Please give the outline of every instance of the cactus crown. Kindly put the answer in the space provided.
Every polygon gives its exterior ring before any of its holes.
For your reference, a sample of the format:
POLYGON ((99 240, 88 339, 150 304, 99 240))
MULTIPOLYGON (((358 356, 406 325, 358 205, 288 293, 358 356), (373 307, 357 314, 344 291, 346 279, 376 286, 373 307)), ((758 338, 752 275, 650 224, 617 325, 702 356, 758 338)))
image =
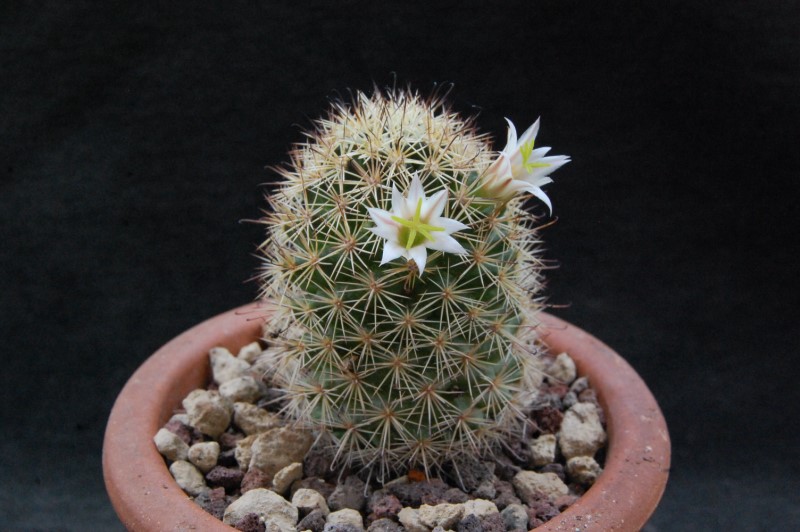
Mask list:
POLYGON ((338 462, 345 465, 378 466, 379 472, 413 466, 435 469, 458 453, 478 454, 493 450, 500 439, 520 426, 521 413, 538 374, 534 363, 536 314, 541 305, 542 268, 534 217, 522 208, 523 190, 547 200, 539 186, 550 181, 546 174, 568 161, 567 157, 543 157, 548 148, 533 149, 538 121, 518 141, 511 122, 507 148, 498 155, 471 122, 448 110, 441 100, 399 90, 376 92, 371 96, 357 92, 351 104, 337 103, 291 153, 291 163, 277 170, 284 179, 269 201, 271 208, 262 220, 268 236, 262 246, 261 296, 276 312, 270 321, 290 324, 277 340, 274 380, 288 393, 287 413, 336 444, 338 462))

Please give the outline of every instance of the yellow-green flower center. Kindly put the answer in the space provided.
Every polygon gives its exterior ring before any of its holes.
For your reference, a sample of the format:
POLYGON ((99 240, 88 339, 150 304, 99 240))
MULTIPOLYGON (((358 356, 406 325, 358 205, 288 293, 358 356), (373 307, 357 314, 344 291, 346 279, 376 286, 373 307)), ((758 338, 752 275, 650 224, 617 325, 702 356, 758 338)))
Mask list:
POLYGON ((430 232, 439 231, 444 231, 444 227, 438 227, 430 225, 421 219, 421 211, 423 200, 419 198, 413 218, 410 220, 394 216, 390 218, 401 225, 399 232, 399 242, 405 245, 406 249, 410 249, 427 241, 433 241, 434 239, 430 232))
POLYGON ((521 145, 519 149, 520 153, 522 156, 522 163, 524 168, 527 172, 531 172, 535 168, 542 168, 550 166, 548 163, 540 162, 529 162, 529 159, 532 153, 534 147, 535 139, 530 139, 530 140, 521 145))

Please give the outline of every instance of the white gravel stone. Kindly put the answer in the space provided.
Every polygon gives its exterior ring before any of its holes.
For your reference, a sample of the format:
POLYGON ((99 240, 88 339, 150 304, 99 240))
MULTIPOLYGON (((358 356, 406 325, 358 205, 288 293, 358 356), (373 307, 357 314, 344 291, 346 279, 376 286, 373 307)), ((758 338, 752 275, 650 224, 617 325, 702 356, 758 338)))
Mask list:
POLYGON ((295 462, 279 470, 275 475, 272 482, 272 489, 277 493, 284 495, 294 481, 299 480, 303 478, 303 464, 299 462, 295 462))
POLYGON ((281 418, 276 414, 268 411, 253 404, 242 402, 238 402, 234 404, 234 411, 233 418, 234 424, 240 428, 246 435, 260 434, 281 425, 281 418))
POLYGON ((250 369, 250 364, 245 361, 234 356, 225 348, 221 347, 217 347, 210 350, 209 357, 212 371, 213 379, 217 384, 221 384, 235 378, 247 375, 250 369))
POLYGON ((566 469, 568 478, 573 481, 584 486, 591 486, 602 472, 602 468, 593 457, 585 456, 576 456, 567 460, 566 469))
POLYGON ((562 480, 554 473, 539 473, 532 471, 523 470, 516 474, 512 481, 512 483, 518 495, 525 503, 530 504, 536 499, 538 495, 543 495, 553 500, 559 496, 568 494, 569 490, 562 480))
POLYGON ((424 504, 419 508, 418 512, 419 520, 422 524, 431 529, 439 526, 445 529, 450 529, 461 520, 463 514, 465 509, 463 504, 458 504, 442 503, 433 506, 424 504))
POLYGON ((341 526, 352 526, 359 530, 364 530, 363 519, 360 512, 353 509, 346 508, 333 512, 329 513, 326 519, 326 529, 330 526, 340 525, 341 526))
POLYGON ((253 403, 257 401, 261 393, 257 382, 253 376, 246 375, 228 380, 219 386, 219 394, 233 402, 238 402, 253 403))
POLYGON ((564 416, 558 436, 558 442, 561 452, 567 459, 577 456, 592 456, 606 441, 607 436, 602 426, 597 408, 593 403, 577 403, 567 410, 564 416))
POLYGON ((259 342, 253 342, 242 347, 237 354, 237 358, 246 362, 251 365, 260 357, 263 351, 259 342))
POLYGON ((556 380, 562 383, 569 385, 575 380, 577 375, 576 366, 572 358, 566 353, 560 353, 549 367, 548 374, 556 380))
POLYGON ((258 488, 246 492, 242 496, 227 507, 224 513, 223 522, 230 525, 240 520, 250 513, 256 513, 265 524, 267 531, 284 532, 296 532, 296 527, 299 515, 298 510, 282 497, 270 490, 262 488, 258 488))
POLYGON ((252 456, 252 445, 258 435, 250 435, 238 441, 234 450, 234 456, 241 470, 247 470, 249 466, 252 456))
POLYGON ((185 413, 177 413, 172 416, 168 422, 168 423, 171 422, 176 421, 181 423, 185 425, 189 425, 189 418, 187 414, 185 413))
POLYGON ((253 442, 251 450, 252 454, 248 468, 258 468, 268 476, 272 477, 283 468, 295 462, 302 462, 313 441, 311 434, 307 432, 286 427, 272 429, 258 435, 253 442))
POLYGON ((213 441, 208 442, 199 442, 191 446, 188 450, 188 460, 205 474, 212 469, 217 463, 220 452, 219 442, 213 441))
POLYGON ((403 507, 397 515, 400 524, 409 532, 430 532, 428 527, 427 527, 420 521, 419 510, 408 507, 403 507))
POLYGON ((330 512, 329 508, 324 497, 317 491, 312 489, 302 488, 296 491, 292 497, 292 504, 297 507, 301 514, 308 514, 315 510, 319 509, 327 516, 330 512))
POLYGON ((531 457, 530 461, 532 465, 537 467, 546 465, 554 462, 556 457, 557 437, 553 434, 543 434, 531 442, 529 446, 531 453, 531 457))
POLYGON ((169 470, 178 485, 187 493, 192 496, 197 496, 209 489, 201 472, 193 465, 186 461, 180 460, 174 462, 170 465, 169 470))
POLYGON ((189 424, 204 434, 216 438, 225 431, 230 423, 233 410, 232 403, 214 391, 198 389, 189 393, 183 401, 183 405, 187 412, 189 424))
POLYGON ((472 499, 474 500, 469 500, 463 503, 464 509, 463 518, 473 515, 481 519, 490 515, 500 513, 494 502, 482 499, 472 499))
POLYGON ((189 447, 181 438, 165 428, 161 428, 154 437, 154 442, 159 452, 166 458, 171 461, 186 460, 188 456, 189 447))

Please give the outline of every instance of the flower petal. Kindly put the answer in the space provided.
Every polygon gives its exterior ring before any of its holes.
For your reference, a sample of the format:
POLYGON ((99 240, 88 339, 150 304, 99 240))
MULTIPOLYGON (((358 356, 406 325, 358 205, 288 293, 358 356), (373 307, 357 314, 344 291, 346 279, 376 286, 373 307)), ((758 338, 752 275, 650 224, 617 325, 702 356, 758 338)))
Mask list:
POLYGON ((415 261, 419 271, 419 275, 421 276, 423 272, 426 265, 427 259, 427 251, 425 245, 419 245, 407 250, 408 256, 415 261))
POLYGON ((547 196, 542 189, 536 186, 530 186, 527 190, 532 194, 538 198, 547 205, 549 210, 550 214, 552 214, 552 205, 550 200, 547 196))
POLYGON ((426 242, 426 246, 431 249, 451 253, 462 254, 466 254, 467 250, 450 235, 439 232, 433 234, 434 240, 426 242))
MULTIPOLYGON (((448 218, 437 218, 431 221, 431 225, 442 227, 445 229, 444 233, 448 235, 457 231, 469 229, 469 226, 462 223, 456 220, 448 218)), ((433 232, 434 235, 441 232, 433 232)))
POLYGON ((424 201, 421 212, 421 219, 431 222, 430 221, 441 216, 447 201, 448 192, 445 188, 424 201))
POLYGON ((384 243, 383 253, 381 261, 381 265, 385 264, 390 261, 394 259, 404 255, 406 251, 403 247, 396 243, 390 240, 386 240, 384 243))
POLYGON ((424 198, 424 189, 419 178, 418 174, 415 174, 412 179, 407 195, 406 205, 412 209, 408 216, 413 216, 418 202, 420 198, 424 198))

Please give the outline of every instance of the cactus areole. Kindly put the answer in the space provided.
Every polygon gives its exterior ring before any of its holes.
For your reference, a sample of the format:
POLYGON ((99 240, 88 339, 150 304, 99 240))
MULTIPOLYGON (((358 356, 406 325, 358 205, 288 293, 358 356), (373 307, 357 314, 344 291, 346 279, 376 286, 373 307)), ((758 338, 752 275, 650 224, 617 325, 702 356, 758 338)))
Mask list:
POLYGON ((435 469, 458 453, 488 454, 510 433, 521 429, 526 405, 540 375, 535 364, 537 313, 542 306, 542 263, 536 217, 521 207, 530 194, 551 205, 541 186, 551 182, 548 174, 570 160, 564 156, 545 156, 549 148, 535 148, 538 121, 518 139, 511 121, 506 149, 493 152, 486 136, 478 133, 471 119, 463 119, 447 109, 439 98, 426 99, 407 91, 357 93, 350 104, 338 103, 292 151, 290 163, 278 169, 283 181, 269 199, 270 208, 262 221, 267 233, 261 251, 260 294, 275 314, 270 323, 286 323, 274 352, 275 380, 287 391, 287 413, 335 446, 338 465, 374 468, 378 475, 411 467, 435 469))

